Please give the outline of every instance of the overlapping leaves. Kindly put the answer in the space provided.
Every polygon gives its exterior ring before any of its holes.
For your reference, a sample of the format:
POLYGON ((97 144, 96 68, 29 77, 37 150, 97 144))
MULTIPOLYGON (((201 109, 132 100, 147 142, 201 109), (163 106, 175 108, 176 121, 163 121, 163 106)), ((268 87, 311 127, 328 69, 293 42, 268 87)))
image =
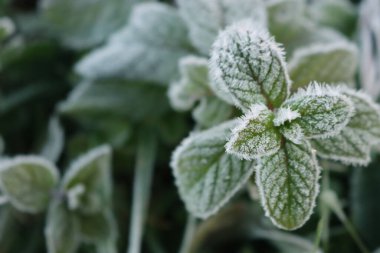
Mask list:
MULTIPOLYGON (((351 138, 378 140, 380 116, 374 103, 364 96, 348 88, 332 88, 325 84, 311 82, 308 87, 290 96, 290 81, 281 47, 264 31, 258 31, 250 21, 244 21, 228 28, 219 35, 212 48, 210 70, 212 78, 211 88, 219 98, 240 108, 246 114, 233 124, 231 134, 227 130, 225 124, 191 136, 176 150, 172 164, 180 193, 189 211, 203 218, 215 212, 235 192, 231 188, 231 182, 226 179, 227 184, 220 183, 219 179, 225 176, 226 170, 233 162, 225 162, 226 157, 236 157, 245 160, 256 160, 258 165, 256 171, 256 181, 260 191, 262 204, 274 224, 281 228, 292 230, 300 227, 308 220, 313 210, 318 190, 319 167, 317 163, 314 147, 320 142, 322 147, 332 147, 331 143, 341 142, 349 130, 351 138), (225 143, 226 155, 219 149, 225 143), (219 166, 223 160, 227 167, 219 166), (213 202, 215 195, 219 201, 213 202)), ((353 150, 362 150, 368 157, 370 147, 360 142, 350 142, 354 139, 346 139, 346 146, 353 150)), ((315 62, 311 56, 310 63, 305 62, 303 69, 308 70, 308 66, 314 66, 315 62)), ((311 79, 318 79, 318 75, 325 73, 311 72, 311 79)), ((240 169, 244 179, 252 171, 240 169)), ((246 181, 234 181, 232 185, 239 186, 246 181)), ((326 151, 332 158, 338 159, 334 152, 326 151)), ((347 67, 352 74, 353 72, 351 60, 347 67)), ((343 77, 340 70, 337 82, 343 77)), ((331 76, 321 76, 322 81, 331 76)))

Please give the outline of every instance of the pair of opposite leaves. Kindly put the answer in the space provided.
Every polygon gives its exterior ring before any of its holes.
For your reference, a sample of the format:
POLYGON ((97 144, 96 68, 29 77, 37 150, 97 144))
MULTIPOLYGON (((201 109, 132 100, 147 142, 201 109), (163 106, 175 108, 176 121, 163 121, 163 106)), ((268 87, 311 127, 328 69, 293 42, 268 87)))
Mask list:
POLYGON ((364 164, 369 162, 370 146, 380 141, 380 116, 378 108, 367 96, 344 87, 333 88, 315 83, 289 97, 291 83, 286 69, 283 52, 267 33, 254 31, 252 22, 242 22, 228 28, 220 34, 213 46, 210 63, 210 72, 214 79, 211 86, 216 95, 225 101, 240 108, 245 114, 242 119, 230 121, 200 133, 195 133, 183 141, 173 155, 172 164, 178 188, 188 210, 198 217, 205 218, 219 210, 251 176, 256 170, 256 182, 259 188, 264 209, 275 225, 284 229, 296 229, 303 225, 311 215, 319 189, 318 181, 320 170, 317 162, 315 148, 320 156, 349 163, 364 164))
POLYGON ((96 244, 99 251, 107 247, 108 252, 113 248, 116 237, 114 219, 110 209, 112 193, 111 172, 111 150, 109 146, 101 146, 92 150, 75 161, 66 172, 60 183, 58 169, 49 161, 41 157, 33 156, 19 156, 12 159, 7 159, 0 162, 0 184, 2 191, 12 206, 21 211, 31 213, 43 212, 48 206, 47 222, 45 232, 49 253, 71 253, 76 251, 81 241, 85 241, 96 244))

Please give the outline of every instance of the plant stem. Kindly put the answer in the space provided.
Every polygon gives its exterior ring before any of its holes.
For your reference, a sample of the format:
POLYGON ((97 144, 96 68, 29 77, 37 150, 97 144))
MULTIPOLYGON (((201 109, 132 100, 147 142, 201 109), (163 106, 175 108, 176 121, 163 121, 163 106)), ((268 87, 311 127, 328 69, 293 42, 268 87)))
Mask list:
POLYGON ((180 253, 190 253, 190 250, 192 242, 193 236, 196 230, 196 218, 190 214, 188 216, 187 223, 185 229, 184 235, 179 252, 180 253))
POLYGON ((134 179, 133 192, 132 209, 129 236, 129 244, 127 248, 127 253, 140 253, 144 227, 144 224, 150 197, 150 191, 152 179, 154 163, 156 154, 156 135, 150 131, 145 129, 140 131, 139 136, 136 162, 134 179))
POLYGON ((1 196, 0 194, 0 206, 5 204, 8 203, 9 199, 8 200, 7 196, 1 196))

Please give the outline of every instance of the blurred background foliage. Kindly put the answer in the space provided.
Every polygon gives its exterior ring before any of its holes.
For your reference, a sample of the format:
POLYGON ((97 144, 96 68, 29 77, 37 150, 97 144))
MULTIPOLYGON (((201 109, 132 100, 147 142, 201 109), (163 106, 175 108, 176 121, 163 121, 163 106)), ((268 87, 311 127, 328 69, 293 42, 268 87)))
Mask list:
MULTIPOLYGON (((104 143, 110 143, 113 148, 114 207, 119 231, 119 252, 123 252, 127 246, 128 231, 132 198, 133 174, 139 131, 152 131, 158 136, 158 150, 142 252, 166 253, 178 252, 185 228, 187 215, 176 189, 169 164, 171 152, 195 125, 190 114, 175 112, 170 108, 165 87, 154 83, 118 78, 110 78, 99 80, 82 80, 73 70, 75 63, 92 49, 102 44, 116 31, 126 24, 131 7, 138 0, 0 0, 0 134, 5 144, 4 157, 20 154, 40 154, 47 142, 57 137, 56 130, 49 128, 49 122, 53 116, 60 116, 60 128, 64 130, 63 152, 57 161, 61 168, 86 150, 104 143)), ((201 224, 195 232, 192 252, 230 252, 243 253, 266 252, 286 252, 291 253, 311 251, 319 222, 318 218, 326 211, 323 207, 315 209, 317 213, 303 228, 292 233, 269 230, 272 226, 262 219, 263 214, 258 201, 247 202, 247 198, 255 198, 255 187, 247 186, 252 197, 245 193, 240 195, 223 211, 201 224)), ((360 236, 371 252, 380 246, 380 199, 378 195, 380 188, 380 158, 374 155, 374 161, 369 167, 356 169, 335 164, 326 164, 330 171, 330 184, 342 200, 343 210, 353 223, 360 236)), ((46 214, 32 215, 22 213, 9 206, 1 206, 0 211, 0 253, 35 253, 46 252, 43 233, 46 214)), ((326 217, 329 229, 322 234, 322 244, 325 252, 336 252, 355 253, 359 252, 355 241, 338 217, 329 213, 326 217)), ((342 22, 336 22, 333 9, 316 18, 327 25, 334 24, 336 28, 350 38, 354 37, 357 21, 357 1, 352 1, 354 13, 342 22)), ((84 244, 78 252, 87 253, 94 252, 92 247, 84 244)), ((173 0, 162 1, 174 5, 173 0)))

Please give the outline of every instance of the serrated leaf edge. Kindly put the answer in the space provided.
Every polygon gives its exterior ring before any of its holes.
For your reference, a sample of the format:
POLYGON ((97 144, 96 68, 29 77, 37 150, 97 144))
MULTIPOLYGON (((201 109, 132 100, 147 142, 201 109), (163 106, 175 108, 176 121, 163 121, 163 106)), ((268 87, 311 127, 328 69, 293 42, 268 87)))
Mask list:
POLYGON ((290 229, 279 224, 275 219, 271 217, 270 213, 267 207, 266 200, 261 182, 259 179, 261 170, 260 165, 260 161, 258 161, 256 168, 256 178, 255 180, 258 187, 262 206, 265 212, 265 216, 269 218, 271 218, 270 219, 274 225, 281 229, 292 231, 297 229, 303 226, 309 219, 313 212, 316 205, 316 199, 319 194, 320 190, 319 180, 321 171, 321 167, 318 164, 316 156, 316 152, 315 149, 313 149, 308 141, 305 141, 306 145, 308 145, 311 151, 312 155, 312 160, 316 167, 314 185, 315 189, 313 197, 312 195, 313 201, 314 199, 313 204, 304 219, 302 223, 301 223, 297 226, 290 229))
POLYGON ((319 83, 313 80, 306 88, 301 88, 288 99, 283 103, 285 104, 289 103, 293 101, 301 98, 307 96, 320 97, 318 96, 340 97, 349 107, 349 111, 345 120, 333 131, 323 134, 312 135, 307 137, 307 139, 313 139, 317 138, 322 139, 334 136, 340 133, 340 132, 349 122, 352 116, 354 115, 355 107, 352 101, 346 96, 341 92, 342 87, 332 87, 327 84, 323 83, 319 83))

